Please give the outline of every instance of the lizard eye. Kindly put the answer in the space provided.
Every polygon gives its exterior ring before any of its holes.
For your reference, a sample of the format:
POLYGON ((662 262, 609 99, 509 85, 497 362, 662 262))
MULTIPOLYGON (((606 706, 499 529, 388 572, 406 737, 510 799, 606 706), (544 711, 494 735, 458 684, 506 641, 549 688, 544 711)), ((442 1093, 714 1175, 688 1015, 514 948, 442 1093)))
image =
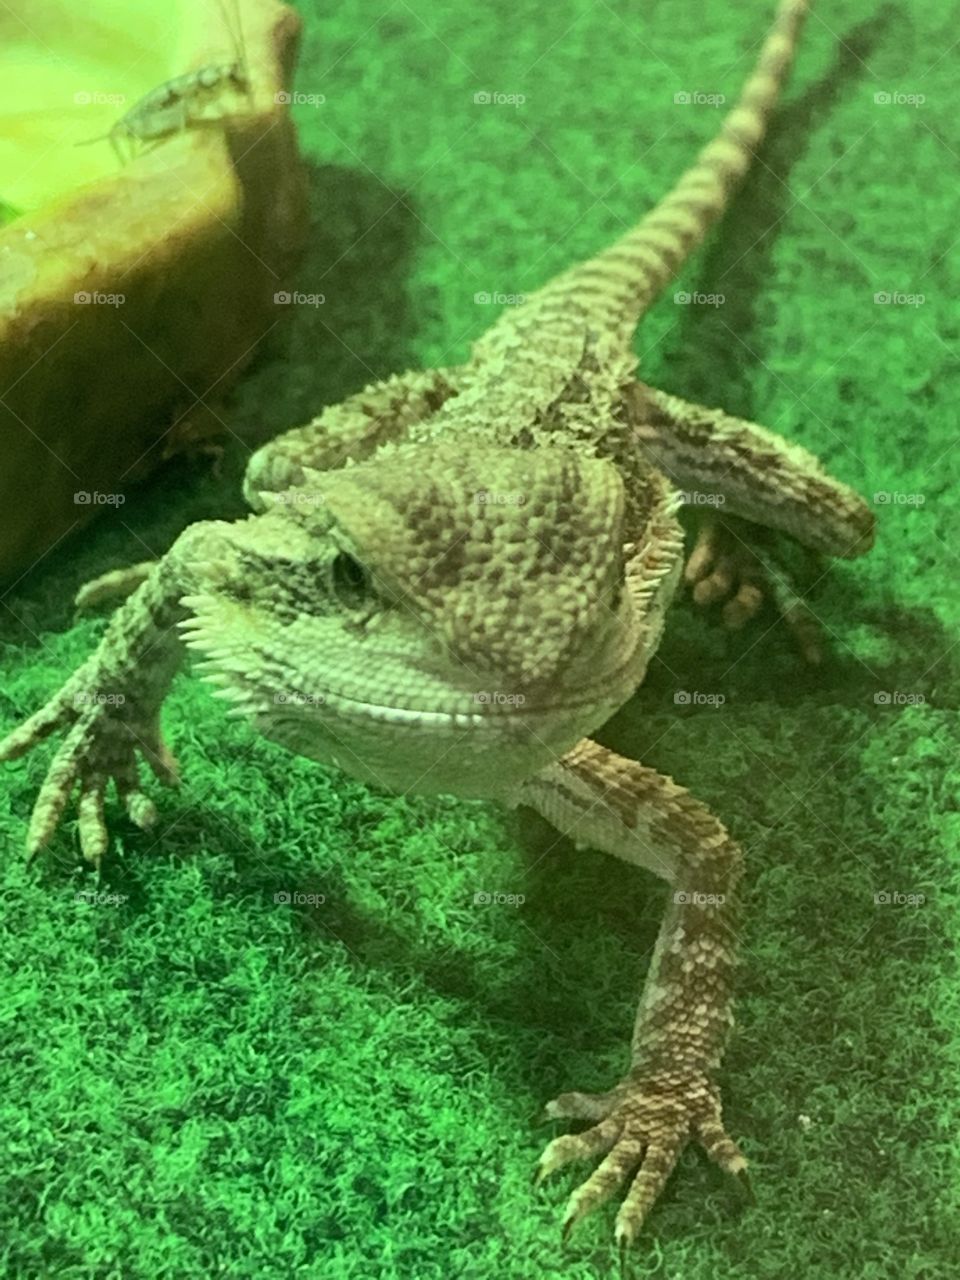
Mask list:
POLYGON ((355 608, 364 603, 369 591, 369 577, 365 568, 354 558, 346 552, 340 551, 331 564, 331 576, 334 593, 340 602, 347 607, 355 608))

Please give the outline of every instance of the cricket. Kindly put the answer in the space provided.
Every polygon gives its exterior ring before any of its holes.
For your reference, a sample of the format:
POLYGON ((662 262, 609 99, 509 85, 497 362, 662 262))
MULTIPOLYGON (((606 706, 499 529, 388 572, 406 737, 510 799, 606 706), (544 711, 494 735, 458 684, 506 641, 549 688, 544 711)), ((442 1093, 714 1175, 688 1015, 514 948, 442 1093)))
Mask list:
POLYGON ((104 134, 77 142, 78 146, 108 140, 121 164, 126 163, 143 147, 149 147, 187 129, 215 124, 229 117, 234 111, 224 108, 225 95, 243 95, 250 102, 251 89, 238 0, 218 0, 218 6, 233 43, 233 56, 230 60, 210 63, 167 80, 142 97, 104 134))

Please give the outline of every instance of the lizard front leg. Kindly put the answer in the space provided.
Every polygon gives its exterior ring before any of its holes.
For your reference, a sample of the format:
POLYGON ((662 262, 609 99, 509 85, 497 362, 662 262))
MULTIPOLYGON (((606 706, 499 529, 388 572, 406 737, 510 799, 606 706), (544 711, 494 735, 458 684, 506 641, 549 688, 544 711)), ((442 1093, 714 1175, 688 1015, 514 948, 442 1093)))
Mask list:
MULTIPOLYGON (((245 469, 243 491, 248 504, 257 512, 263 512, 267 505, 260 494, 283 492, 302 484, 305 469, 320 471, 339 469, 348 463, 367 459, 384 443, 401 438, 406 427, 432 414, 457 391, 454 368, 422 371, 409 371, 370 386, 343 401, 324 409, 316 418, 273 439, 252 454, 245 469)), ((157 561, 146 561, 116 570, 112 570, 82 585, 75 598, 75 606, 82 610, 128 597, 147 577, 157 561)))
POLYGON ((727 626, 738 628, 757 612, 768 595, 790 626, 806 657, 814 661, 819 655, 816 622, 771 547, 766 546, 760 529, 782 531, 813 552, 848 558, 865 553, 872 546, 875 523, 873 512, 858 494, 829 475, 812 454, 759 425, 686 401, 638 382, 630 388, 624 405, 638 443, 646 458, 682 490, 707 503, 695 546, 684 571, 697 605, 708 606, 726 601, 722 615, 727 626))
POLYGON ((743 855, 720 822, 673 780, 585 739, 524 786, 521 798, 580 846, 595 847, 652 870, 670 882, 671 894, 637 1013, 628 1073, 611 1091, 602 1094, 566 1093, 547 1105, 547 1116, 593 1121, 583 1133, 558 1137, 548 1144, 538 1165, 538 1181, 572 1160, 604 1156, 598 1168, 570 1197, 564 1221, 564 1235, 580 1218, 610 1197, 635 1172, 616 1219, 616 1238, 623 1247, 634 1239, 687 1142, 695 1137, 715 1161, 732 1174, 744 1171, 746 1160, 723 1126, 716 1074, 731 1018, 731 986, 735 963, 734 898, 743 855))
POLYGON ((26 841, 28 855, 33 855, 50 840, 74 792, 78 788, 79 837, 84 858, 97 866, 108 844, 103 805, 107 786, 112 781, 132 821, 145 830, 156 820, 156 809, 138 782, 138 757, 142 757, 161 781, 170 784, 177 782, 176 763, 163 742, 159 723, 160 707, 184 653, 176 625, 187 615, 180 598, 218 573, 218 556, 227 564, 228 550, 222 532, 229 527, 219 521, 193 524, 177 539, 170 551, 152 566, 137 590, 112 617, 98 648, 39 710, 0 742, 0 762, 20 757, 57 730, 66 729, 66 735, 51 764, 35 803, 26 841))
POLYGON ((372 385, 340 403, 328 407, 308 423, 283 433, 257 450, 249 460, 244 476, 243 495, 253 510, 265 510, 260 492, 282 492, 302 484, 305 469, 316 471, 334 470, 370 458, 383 444, 401 439, 407 427, 433 414, 457 392, 455 368, 420 371, 409 371, 372 385))

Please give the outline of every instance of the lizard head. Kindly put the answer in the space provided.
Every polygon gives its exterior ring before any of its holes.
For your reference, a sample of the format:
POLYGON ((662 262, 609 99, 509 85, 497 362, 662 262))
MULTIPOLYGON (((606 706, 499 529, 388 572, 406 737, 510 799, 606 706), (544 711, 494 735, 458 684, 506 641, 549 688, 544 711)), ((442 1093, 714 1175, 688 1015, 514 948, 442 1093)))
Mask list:
POLYGON ((309 472, 299 487, 271 496, 266 513, 228 527, 230 572, 209 573, 197 592, 186 598, 188 643, 206 655, 208 676, 266 736, 369 782, 393 789, 508 798, 520 783, 605 720, 634 691, 658 634, 659 595, 676 559, 657 520, 675 527, 666 486, 651 473, 647 527, 639 542, 625 546, 623 483, 611 463, 555 449, 528 451, 432 444, 390 447, 372 460, 332 472, 309 472))

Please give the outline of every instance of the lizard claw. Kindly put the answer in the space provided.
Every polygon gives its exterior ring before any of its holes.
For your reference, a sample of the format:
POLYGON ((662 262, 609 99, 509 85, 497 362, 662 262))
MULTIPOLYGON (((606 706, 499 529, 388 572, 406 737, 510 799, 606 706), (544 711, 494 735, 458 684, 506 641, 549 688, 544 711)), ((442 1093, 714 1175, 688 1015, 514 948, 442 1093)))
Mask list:
POLYGON ((176 763, 162 741, 157 720, 141 714, 135 700, 118 695, 85 694, 74 677, 41 709, 0 742, 0 761, 18 759, 59 727, 70 726, 53 758, 33 808, 26 841, 27 857, 31 858, 48 843, 60 823, 73 794, 77 790, 78 831, 84 860, 98 867, 110 842, 104 816, 104 799, 108 784, 112 781, 131 821, 145 830, 157 820, 157 809, 139 785, 137 761, 138 751, 163 783, 177 782, 176 763))
POLYGON ((603 1156, 596 1170, 570 1195, 561 1230, 565 1241, 576 1223, 609 1198, 631 1178, 629 1187, 616 1218, 615 1238, 622 1252, 634 1241, 688 1141, 695 1137, 714 1161, 731 1174, 742 1174, 747 1160, 723 1128, 719 1090, 705 1074, 669 1071, 631 1076, 607 1094, 595 1095, 575 1093, 561 1095, 546 1107, 552 1118, 594 1119, 598 1122, 582 1133, 561 1135, 547 1145, 537 1167, 537 1184, 571 1161, 603 1156))

